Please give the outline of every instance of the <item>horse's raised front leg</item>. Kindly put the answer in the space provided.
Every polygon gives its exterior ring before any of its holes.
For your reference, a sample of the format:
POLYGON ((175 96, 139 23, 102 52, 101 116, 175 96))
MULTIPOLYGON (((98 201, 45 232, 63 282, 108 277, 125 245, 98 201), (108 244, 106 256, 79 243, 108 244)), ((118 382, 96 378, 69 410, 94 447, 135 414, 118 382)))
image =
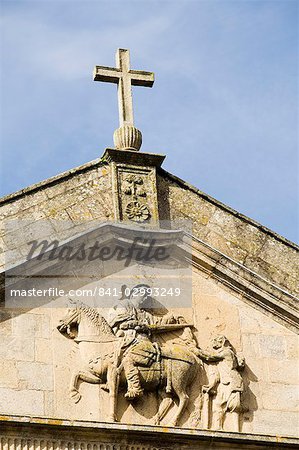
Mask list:
POLYGON ((79 402, 81 398, 81 394, 78 390, 78 383, 80 379, 83 381, 94 384, 98 384, 100 383, 100 379, 98 377, 87 371, 80 371, 78 372, 74 372, 71 379, 70 388, 70 396, 72 400, 76 403, 78 403, 79 402))

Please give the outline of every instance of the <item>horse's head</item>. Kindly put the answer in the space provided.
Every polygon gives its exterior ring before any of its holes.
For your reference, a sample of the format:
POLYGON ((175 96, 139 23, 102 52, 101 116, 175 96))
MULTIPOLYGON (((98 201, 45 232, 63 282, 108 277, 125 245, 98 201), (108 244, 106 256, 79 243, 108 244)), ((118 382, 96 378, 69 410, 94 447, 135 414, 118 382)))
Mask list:
POLYGON ((66 337, 73 339, 77 336, 77 327, 79 323, 80 319, 80 309, 78 306, 78 304, 70 299, 70 303, 71 305, 68 309, 66 314, 62 319, 61 318, 57 327, 58 331, 64 335, 66 337))
POLYGON ((57 327, 59 332, 60 332, 65 336, 72 339, 76 338, 76 342, 84 341, 93 342, 105 342, 117 339, 108 323, 103 316, 98 313, 96 309, 81 302, 74 301, 70 299, 71 306, 66 315, 60 322, 57 327))

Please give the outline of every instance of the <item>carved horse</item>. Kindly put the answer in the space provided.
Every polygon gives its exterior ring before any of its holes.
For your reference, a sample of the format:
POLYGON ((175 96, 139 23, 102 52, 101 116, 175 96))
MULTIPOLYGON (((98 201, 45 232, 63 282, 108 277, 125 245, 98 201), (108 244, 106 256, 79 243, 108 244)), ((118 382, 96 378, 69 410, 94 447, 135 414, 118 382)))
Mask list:
MULTIPOLYGON (((96 310, 81 303, 69 309, 67 314, 57 327, 59 331, 67 337, 74 339, 78 344, 81 357, 84 363, 83 368, 73 374, 70 387, 70 395, 76 403, 80 400, 81 396, 78 390, 78 384, 79 380, 99 385, 109 393, 109 406, 108 421, 117 421, 116 414, 118 387, 126 385, 125 374, 118 362, 123 338, 117 338, 106 320, 96 310)), ((159 392, 162 398, 158 411, 154 418, 155 424, 159 424, 174 403, 174 397, 178 397, 178 407, 170 425, 176 427, 187 405, 189 398, 187 390, 197 374, 200 363, 198 358, 187 346, 173 343, 163 345, 159 352, 159 358, 149 367, 139 366, 140 381, 143 389, 148 392, 159 392)))

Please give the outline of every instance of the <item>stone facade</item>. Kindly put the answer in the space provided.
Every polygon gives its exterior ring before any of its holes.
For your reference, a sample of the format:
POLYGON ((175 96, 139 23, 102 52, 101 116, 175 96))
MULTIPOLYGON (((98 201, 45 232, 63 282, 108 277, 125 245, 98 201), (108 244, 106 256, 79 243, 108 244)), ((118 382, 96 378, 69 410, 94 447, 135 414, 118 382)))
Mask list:
MULTIPOLYGON (((225 206, 160 168, 163 157, 127 153, 128 161, 121 160, 127 152, 116 154, 111 151, 105 157, 26 189, 3 199, 1 205, 3 259, 6 269, 22 263, 28 253, 28 241, 32 238, 70 240, 88 224, 119 220, 144 222, 151 229, 157 229, 159 218, 166 229, 179 219, 190 219, 193 224, 191 244, 185 244, 192 256, 192 306, 184 306, 170 310, 174 317, 183 317, 186 323, 194 325, 188 345, 196 341, 200 349, 197 355, 201 358, 196 381, 190 387, 190 400, 175 429, 168 428, 173 416, 173 409, 166 412, 161 421, 161 428, 155 426, 155 414, 159 405, 157 394, 147 390, 137 404, 131 403, 124 397, 118 398, 118 413, 120 424, 106 424, 110 394, 90 382, 80 382, 81 400, 75 404, 69 396, 69 386, 73 368, 81 366, 78 343, 61 335, 56 328, 63 315, 58 301, 52 308, 38 307, 22 311, 0 307, 0 407, 3 449, 19 447, 24 436, 46 448, 93 445, 105 449, 112 448, 127 449, 210 448, 213 441, 216 448, 275 448, 277 443, 286 448, 293 448, 298 431, 298 311, 296 296, 299 267, 298 247, 278 235, 225 206), (236 366, 228 368, 226 359, 222 361, 230 379, 228 383, 223 380, 210 340, 218 335, 225 336, 230 344, 229 348, 234 362, 241 354, 245 361, 241 376, 242 411, 238 416, 240 432, 234 428, 232 415, 225 412, 224 432, 215 432, 216 402, 217 394, 209 393, 202 388, 211 384, 218 373, 216 390, 230 383, 237 373, 236 366), (14 426, 15 416, 30 417, 33 426, 23 425, 23 437, 14 426), (100 430, 101 438, 86 430, 93 422, 100 430), (107 437, 109 427, 115 433, 122 433, 116 442, 107 437), (64 438, 56 439, 54 427, 59 425, 64 438), (159 441, 146 444, 144 433, 159 441), (130 440, 126 428, 137 438, 130 440), (135 203, 135 209, 128 208, 128 203, 135 203), (34 423, 43 423, 39 430, 34 423), (10 229, 9 221, 16 221, 10 229), (46 421, 55 418, 48 426, 46 421)), ((109 313, 106 307, 98 311, 107 321, 109 313)), ((22 441, 23 448, 32 444, 22 441)))
MULTIPOLYGON (((181 314, 196 327, 195 335, 202 348, 209 348, 211 338, 218 333, 226 335, 237 351, 245 357, 246 365, 243 376, 245 387, 245 411, 242 417, 242 433, 272 434, 274 429, 277 435, 296 436, 298 419, 298 337, 295 333, 243 302, 241 297, 194 269, 193 280, 193 309, 185 308, 173 310, 176 315, 181 314)), ((0 351, 2 366, 0 381, 0 409, 2 414, 42 416, 71 420, 90 420, 102 422, 106 420, 108 396, 106 392, 99 391, 97 386, 85 383, 81 384, 82 400, 75 406, 68 394, 69 384, 73 365, 80 366, 80 359, 77 346, 72 341, 62 338, 56 328, 62 313, 60 308, 37 308, 22 314, 2 310, 0 327, 1 341, 0 351)), ((145 422, 153 425, 156 402, 156 395, 148 394, 135 409, 122 400, 120 422, 140 424, 145 422)), ((179 426, 193 428, 192 415, 196 411, 199 395, 199 385, 195 384, 192 390, 191 402, 179 426)), ((201 375, 200 384, 206 383, 209 369, 205 364, 201 375)), ((166 426, 171 419, 173 411, 161 422, 166 426)), ((228 421, 225 428, 228 432, 233 425, 228 421)), ((107 309, 101 311, 107 318, 107 309)))

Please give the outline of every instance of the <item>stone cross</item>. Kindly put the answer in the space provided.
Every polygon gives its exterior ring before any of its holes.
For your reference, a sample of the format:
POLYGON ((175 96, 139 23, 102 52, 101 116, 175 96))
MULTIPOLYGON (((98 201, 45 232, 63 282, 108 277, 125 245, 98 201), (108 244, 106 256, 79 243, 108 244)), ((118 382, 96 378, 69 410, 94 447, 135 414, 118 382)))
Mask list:
POLYGON ((152 87, 154 82, 154 74, 150 72, 130 69, 130 59, 129 50, 125 49, 118 49, 116 53, 116 68, 112 68, 103 66, 95 66, 94 73, 94 81, 100 81, 118 84, 118 97, 119 115, 120 127, 127 125, 134 126, 133 111, 132 94, 131 85, 152 87))

